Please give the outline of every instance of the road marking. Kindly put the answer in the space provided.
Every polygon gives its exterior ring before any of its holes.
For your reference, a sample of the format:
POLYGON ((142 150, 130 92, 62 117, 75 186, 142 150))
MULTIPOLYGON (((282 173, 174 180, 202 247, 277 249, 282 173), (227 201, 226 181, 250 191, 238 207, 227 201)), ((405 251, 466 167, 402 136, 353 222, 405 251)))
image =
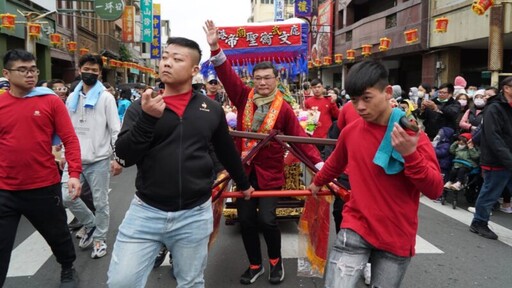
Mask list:
MULTIPOLYGON (((11 259, 8 272, 7 277, 32 276, 37 272, 52 255, 52 252, 49 246, 39 232, 35 231, 26 239, 12 251, 11 259)), ((68 223, 73 219, 73 214, 66 208, 68 223)))
POLYGON ((416 254, 443 254, 444 252, 424 239, 418 235, 416 235, 416 241, 415 250, 416 254))
MULTIPOLYGON (((451 205, 441 205, 440 203, 436 203, 429 199, 425 197, 421 197, 420 202, 425 205, 468 226, 470 226, 473 218, 473 214, 467 210, 461 209, 453 209, 451 205)), ((512 230, 509 229, 494 222, 490 221, 488 223, 490 228, 498 235, 498 241, 499 241, 512 247, 512 230)))

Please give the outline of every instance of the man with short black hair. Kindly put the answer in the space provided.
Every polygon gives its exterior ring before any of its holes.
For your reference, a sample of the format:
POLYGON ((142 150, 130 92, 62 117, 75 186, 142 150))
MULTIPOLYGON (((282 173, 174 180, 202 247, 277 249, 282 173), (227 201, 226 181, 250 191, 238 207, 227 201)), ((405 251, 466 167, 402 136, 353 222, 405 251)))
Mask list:
MULTIPOLYGON (((474 217, 469 230, 485 238, 496 240, 499 236, 488 228, 488 223, 492 208, 501 195, 504 188, 508 188, 508 191, 512 191, 512 77, 507 77, 501 83, 502 90, 499 94, 488 98, 484 109, 484 113, 480 136, 480 165, 483 171, 484 183, 477 198, 474 217)), ((489 91, 490 94, 495 91, 489 91)))
POLYGON ((66 184, 69 188, 70 198, 78 198, 81 191, 79 178, 82 170, 79 143, 64 104, 51 89, 44 87, 35 87, 39 73, 34 55, 24 50, 16 49, 7 52, 3 59, 3 76, 10 81, 10 90, 0 95, 0 133, 2 137, 0 141, 0 280, 0 286, 4 285, 19 222, 22 215, 26 217, 47 242, 61 267, 61 288, 77 287, 78 281, 73 265, 76 258, 74 247, 67 225, 67 216, 60 197, 61 193, 60 176, 55 166, 52 148, 54 136, 59 136, 67 151, 69 177, 66 184))

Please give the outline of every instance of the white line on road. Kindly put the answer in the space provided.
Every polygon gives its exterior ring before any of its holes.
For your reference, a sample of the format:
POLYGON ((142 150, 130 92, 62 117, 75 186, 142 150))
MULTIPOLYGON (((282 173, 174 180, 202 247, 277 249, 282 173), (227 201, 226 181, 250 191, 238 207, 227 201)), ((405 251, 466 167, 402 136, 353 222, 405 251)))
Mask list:
MULTIPOLYGON (((468 211, 461 209, 453 209, 451 205, 441 205, 440 203, 436 203, 429 199, 425 197, 421 197, 420 202, 425 205, 456 220, 468 226, 470 226, 473 218, 473 214, 468 211)), ((498 240, 512 247, 512 230, 511 230, 491 221, 488 222, 490 228, 498 235, 498 240)))

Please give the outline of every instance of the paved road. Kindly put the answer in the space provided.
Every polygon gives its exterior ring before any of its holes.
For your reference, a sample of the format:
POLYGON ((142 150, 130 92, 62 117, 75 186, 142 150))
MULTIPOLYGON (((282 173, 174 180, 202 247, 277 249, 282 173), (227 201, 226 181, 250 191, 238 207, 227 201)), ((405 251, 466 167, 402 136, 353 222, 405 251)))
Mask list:
MULTIPOLYGON (((417 254, 413 259, 403 282, 403 287, 461 288, 466 287, 512 287, 512 274, 510 270, 512 255, 512 215, 496 212, 492 217, 491 227, 500 237, 499 241, 488 240, 467 231, 473 215, 465 210, 465 201, 460 199, 460 207, 454 210, 450 205, 444 206, 422 197, 419 213, 420 225, 418 233, 417 254)), ((54 259, 47 245, 24 218, 20 224, 5 288, 48 287, 58 287, 60 268, 54 259)), ((230 287, 246 287, 238 283, 239 277, 248 265, 240 237, 238 225, 227 226, 222 223, 219 235, 210 252, 208 264, 205 274, 207 288, 230 287)), ((282 243, 285 262, 286 280, 279 286, 286 288, 291 287, 312 288, 322 287, 324 280, 317 278, 297 277, 297 259, 298 255, 297 226, 295 222, 282 222, 283 238, 282 243)), ((135 169, 126 169, 121 175, 112 178, 110 198, 111 208, 111 227, 108 240, 110 253, 118 227, 133 196, 135 169)), ((75 264, 80 276, 81 287, 105 287, 110 254, 101 259, 94 260, 90 258, 90 250, 81 251, 76 240, 77 260, 75 264)), ((165 264, 152 272, 146 287, 175 287, 176 283, 169 273, 169 267, 165 264)), ((266 279, 262 277, 249 287, 259 288, 271 286, 266 279)), ((367 287, 361 282, 358 287, 367 287)))

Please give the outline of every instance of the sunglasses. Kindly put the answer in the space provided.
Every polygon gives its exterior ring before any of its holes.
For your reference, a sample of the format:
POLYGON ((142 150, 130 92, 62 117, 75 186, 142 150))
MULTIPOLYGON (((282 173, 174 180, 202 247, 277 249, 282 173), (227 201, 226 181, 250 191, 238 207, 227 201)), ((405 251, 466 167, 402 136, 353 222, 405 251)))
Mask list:
POLYGON ((217 85, 218 83, 219 82, 215 80, 211 80, 213 81, 207 82, 211 85, 217 85))

